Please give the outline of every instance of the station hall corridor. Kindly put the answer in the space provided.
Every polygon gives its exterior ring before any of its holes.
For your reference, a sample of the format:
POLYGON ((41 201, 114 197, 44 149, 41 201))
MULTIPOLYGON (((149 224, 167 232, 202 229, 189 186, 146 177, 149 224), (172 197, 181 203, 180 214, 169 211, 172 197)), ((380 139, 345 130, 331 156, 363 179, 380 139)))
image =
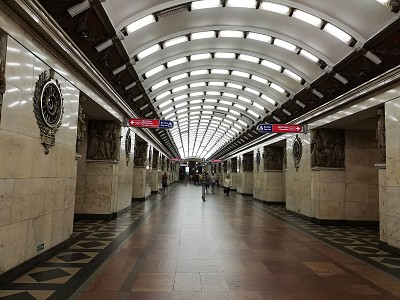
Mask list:
POLYGON ((342 299, 400 299, 400 258, 378 249, 378 229, 327 226, 323 227, 308 222, 286 212, 284 206, 264 205, 234 192, 229 196, 225 196, 221 187, 207 193, 205 203, 201 198, 201 186, 178 183, 167 188, 166 193, 154 195, 144 202, 140 202, 130 211, 111 221, 80 221, 75 224, 73 245, 13 282, 0 287, 0 299, 60 299, 98 300, 149 299, 277 299, 281 300, 342 299))

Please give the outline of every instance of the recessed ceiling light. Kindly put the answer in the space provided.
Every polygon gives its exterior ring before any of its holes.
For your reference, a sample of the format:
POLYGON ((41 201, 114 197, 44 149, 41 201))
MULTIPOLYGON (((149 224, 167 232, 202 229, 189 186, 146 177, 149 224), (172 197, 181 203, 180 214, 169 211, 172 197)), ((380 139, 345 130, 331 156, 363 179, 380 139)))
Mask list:
POLYGON ((220 0, 203 0, 201 1, 195 1, 191 3, 191 10, 207 9, 208 8, 220 7, 221 5, 220 0))
POLYGON ((135 21, 126 27, 128 34, 132 33, 156 21, 154 15, 150 14, 150 15, 144 17, 136 21, 135 21))
POLYGON ((137 54, 137 57, 139 60, 144 58, 145 57, 150 55, 162 49, 161 48, 158 44, 156 44, 144 50, 137 54))

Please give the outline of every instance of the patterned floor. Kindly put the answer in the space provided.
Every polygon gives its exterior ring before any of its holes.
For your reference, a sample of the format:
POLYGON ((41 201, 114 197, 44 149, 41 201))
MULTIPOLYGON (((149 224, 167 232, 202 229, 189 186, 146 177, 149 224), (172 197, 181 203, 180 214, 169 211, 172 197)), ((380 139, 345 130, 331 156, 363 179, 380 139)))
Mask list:
MULTIPOLYGON (((121 250, 121 246, 139 227, 143 228, 148 217, 157 218, 160 210, 159 206, 164 202, 166 195, 155 195, 147 201, 139 204, 133 208, 127 213, 112 221, 80 221, 75 224, 73 237, 76 241, 73 245, 11 283, 0 286, 0 299, 20 300, 69 299, 78 288, 105 262, 116 252, 121 250)), ((240 232, 245 222, 252 222, 250 217, 246 214, 252 214, 255 208, 259 222, 263 222, 262 213, 284 222, 285 226, 294 227, 377 268, 400 279, 400 257, 378 249, 379 235, 378 228, 365 228, 326 226, 319 226, 289 213, 283 206, 275 205, 264 205, 247 197, 237 196, 235 192, 230 196, 229 201, 233 200, 237 208, 221 208, 219 202, 215 202, 211 217, 222 211, 222 215, 230 221, 229 227, 239 230, 238 235, 248 237, 240 232), (235 215, 244 210, 247 212, 243 215, 235 215)), ((149 236, 158 236, 153 240, 154 246, 161 242, 165 237, 167 243, 173 242, 176 237, 171 234, 175 232, 174 221, 164 217, 163 222, 167 225, 171 223, 171 229, 161 227, 160 232, 153 233, 149 227, 149 236)), ((197 279, 197 275, 191 272, 189 276, 195 276, 192 281, 184 275, 180 280, 189 286, 197 279)), ((189 237, 200 230, 190 226, 185 229, 185 237, 189 237)), ((227 244, 213 242, 217 251, 219 246, 222 254, 229 254, 223 249, 227 244)), ((166 272, 173 267, 167 262, 163 265, 157 265, 158 271, 162 268, 166 272)), ((198 259, 210 260, 209 253, 196 253, 198 259)), ((180 202, 168 199, 169 208, 176 208, 180 202)), ((197 245, 197 240, 179 240, 184 243, 197 245)), ((226 265, 225 268, 238 269, 238 261, 232 265, 226 265)), ((135 268, 153 268, 143 263, 139 266, 136 262, 135 268)), ((198 276, 201 276, 202 284, 208 277, 199 271, 198 276)), ((229 289, 234 290, 238 288, 234 282, 229 284, 229 289)), ((227 205, 226 199, 218 191, 220 199, 227 205)), ((180 190, 184 185, 175 185, 172 189, 180 190)), ((242 241, 238 250, 243 252, 245 247, 242 241)), ((190 258, 193 253, 189 251, 184 258, 190 258)), ((253 248, 257 249, 259 241, 256 241, 253 248)), ((249 239, 246 243, 251 246, 253 241, 249 239)), ((366 297, 362 299, 386 299, 366 297)), ((191 226, 192 220, 185 221, 191 226)), ((274 264, 270 264, 269 268, 274 269, 274 264)), ((141 280, 140 276, 131 281, 141 280)), ((197 215, 193 213, 193 218, 197 220, 197 215)), ((160 250, 156 247, 148 251, 160 250)), ((120 299, 113 297, 100 299, 120 299)), ((228 296, 220 299, 232 299, 228 296)), ((246 296, 242 299, 254 299, 246 296)), ((139 297, 129 299, 147 299, 139 297)), ((192 268, 203 268, 199 265, 192 268)), ((142 284, 148 283, 145 278, 142 284)), ((188 296, 181 299, 192 299, 188 296)), ((175 268, 179 268, 179 264, 175 264, 175 268)), ((185 272, 184 264, 181 271, 185 272)), ((122 299, 128 299, 128 294, 122 299)), ((278 298, 281 299, 295 299, 291 298, 278 298)), ((162 255, 156 251, 156 255, 162 255)), ((151 280, 157 280, 158 276, 151 280)), ((208 267, 217 268, 213 265, 208 267)), ((212 280, 208 283, 212 285, 212 280)))

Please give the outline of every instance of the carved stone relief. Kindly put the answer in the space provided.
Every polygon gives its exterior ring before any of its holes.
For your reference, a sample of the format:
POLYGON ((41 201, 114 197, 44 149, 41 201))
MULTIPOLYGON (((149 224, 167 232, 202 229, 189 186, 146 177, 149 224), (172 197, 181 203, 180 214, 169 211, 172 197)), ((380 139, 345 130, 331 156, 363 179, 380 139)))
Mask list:
POLYGON ((257 172, 259 172, 261 159, 261 154, 259 149, 257 150, 256 159, 256 166, 257 172))
POLYGON ((51 68, 49 72, 45 71, 40 74, 35 86, 33 101, 34 112, 40 132, 41 138, 41 142, 45 149, 45 153, 47 156, 50 147, 54 146, 56 133, 61 126, 64 109, 64 101, 60 85, 57 79, 55 79, 55 71, 51 68))
POLYGON ((87 159, 92 160, 110 160, 117 161, 119 158, 119 154, 121 134, 121 128, 119 124, 115 122, 109 121, 89 121, 88 140, 87 159))
POLYGON ((3 96, 6 90, 6 86, 5 69, 5 64, 6 58, 5 60, 6 51, 6 47, 7 35, 5 34, 1 34, 0 32, 0 121, 1 119, 1 115, 3 99, 3 96))
POLYGON ((231 160, 228 160, 227 163, 227 172, 232 173, 232 167, 231 160))
POLYGON ((242 168, 242 159, 239 155, 238 160, 238 170, 239 174, 243 169, 242 168))
POLYGON ((379 157, 379 161, 383 163, 386 162, 386 144, 385 123, 385 113, 384 108, 378 108, 377 112, 378 116, 377 126, 376 133, 376 137, 377 145, 380 150, 379 157))
POLYGON ((131 149, 131 143, 132 145, 131 136, 130 132, 131 134, 130 128, 129 128, 126 133, 125 140, 125 149, 126 163, 127 167, 129 165, 131 149))
POLYGON ((344 130, 324 129, 318 129, 311 132, 311 167, 316 167, 344 168, 345 155, 344 148, 345 145, 344 130))
POLYGON ((222 167, 222 163, 218 163, 218 172, 221 173, 222 167))
POLYGON ((86 122, 85 120, 86 116, 81 105, 85 100, 85 97, 81 95, 80 100, 78 115, 77 133, 76 148, 76 152, 81 155, 81 151, 80 147, 83 140, 85 139, 86 135, 87 127, 86 122))
POLYGON ((298 171, 300 164, 300 163, 302 156, 302 144, 301 140, 297 134, 295 140, 294 138, 293 149, 292 147, 293 154, 294 166, 296 169, 296 171, 298 171))
POLYGON ((151 168, 152 165, 153 157, 153 147, 150 146, 148 150, 148 164, 151 168))
POLYGON ((253 159, 253 153, 247 153, 243 155, 243 171, 246 172, 252 172, 254 168, 253 159))
POLYGON ((264 149, 263 157, 264 163, 264 171, 273 170, 282 170, 283 166, 283 152, 282 147, 278 147, 266 146, 264 149))
POLYGON ((227 161, 223 161, 223 172, 227 173, 228 169, 228 162, 227 161))
POLYGON ((145 142, 136 141, 134 149, 134 166, 144 167, 146 164, 147 156, 147 152, 148 144, 149 143, 145 142))
POLYGON ((237 173, 238 161, 238 160, 236 157, 231 159, 231 163, 232 173, 237 173))
POLYGON ((161 161, 161 169, 162 171, 166 171, 166 157, 164 156, 162 156, 161 161))
POLYGON ((158 169, 159 165, 159 151, 155 149, 154 148, 153 154, 152 165, 152 169, 158 169))

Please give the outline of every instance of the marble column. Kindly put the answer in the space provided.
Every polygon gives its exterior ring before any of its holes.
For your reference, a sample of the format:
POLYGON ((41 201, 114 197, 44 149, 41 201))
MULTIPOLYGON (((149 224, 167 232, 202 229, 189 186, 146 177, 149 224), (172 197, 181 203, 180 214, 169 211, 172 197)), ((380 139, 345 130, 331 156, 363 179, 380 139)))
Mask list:
POLYGON ((253 160, 253 152, 251 152, 243 155, 243 165, 242 163, 243 172, 239 173, 238 174, 238 179, 237 192, 244 195, 253 195, 253 167, 254 169, 253 160))
POLYGON ((150 184, 151 188, 151 193, 154 194, 158 193, 161 186, 161 184, 159 180, 159 174, 158 176, 159 170, 159 159, 160 155, 158 150, 154 149, 153 152, 152 163, 151 176, 151 180, 150 184))
POLYGON ((148 142, 136 140, 135 144, 134 159, 133 175, 132 186, 132 201, 143 201, 151 194, 151 190, 148 173, 151 171, 148 168, 149 159, 148 154, 148 142))

